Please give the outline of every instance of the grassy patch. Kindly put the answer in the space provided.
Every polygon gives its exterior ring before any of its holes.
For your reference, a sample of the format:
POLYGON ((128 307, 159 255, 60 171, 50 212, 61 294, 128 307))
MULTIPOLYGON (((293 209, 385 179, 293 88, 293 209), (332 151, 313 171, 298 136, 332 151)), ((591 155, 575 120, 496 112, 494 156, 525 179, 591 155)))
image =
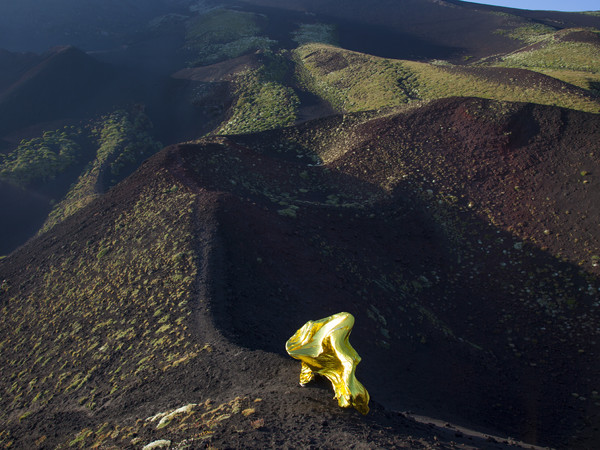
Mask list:
POLYGON ((271 48, 276 42, 264 36, 259 36, 265 18, 253 13, 223 9, 216 9, 188 21, 186 28, 186 49, 195 53, 195 58, 191 61, 191 65, 205 65, 236 57, 254 50, 271 48))
POLYGON ((495 33, 505 35, 513 39, 521 41, 530 44, 543 40, 551 36, 557 29, 538 23, 530 23, 517 27, 517 28, 497 30, 495 33))
POLYGON ((62 130, 47 131, 41 137, 21 141, 16 150, 6 155, 0 154, 0 178, 14 184, 21 186, 27 186, 35 182, 46 182, 55 178, 76 162, 80 152, 80 146, 77 141, 81 133, 80 129, 69 127, 62 130))
POLYGON ((206 43, 222 43, 232 41, 242 36, 250 36, 257 35, 260 31, 260 27, 258 23, 258 17, 252 13, 222 9, 217 9, 192 19, 188 24, 186 32, 186 37, 190 45, 197 45, 201 46, 206 43))
POLYGON ((452 66, 401 60, 390 60, 318 44, 310 44, 298 48, 295 53, 299 76, 305 86, 327 100, 339 111, 352 112, 397 106, 419 100, 428 100, 456 96, 468 96, 499 100, 525 102, 559 106, 591 112, 600 112, 600 104, 592 99, 563 90, 549 89, 544 85, 523 86, 516 80, 509 82, 491 81, 478 72, 467 67, 457 68, 452 66))
POLYGON ((600 103, 585 97, 562 91, 545 89, 544 86, 521 86, 518 82, 512 83, 505 83, 489 81, 476 73, 457 72, 428 64, 415 62, 405 62, 416 74, 422 85, 420 93, 424 100, 456 96, 468 96, 515 102, 527 102, 548 105, 553 105, 595 113, 600 112, 600 103))
POLYGON ((497 64, 498 66, 537 69, 571 70, 596 73, 600 73, 600 58, 598 57, 600 49, 597 45, 583 42, 562 42, 551 39, 538 48, 515 52, 503 57, 501 62, 497 64))
MULTIPOLYGON (((505 67, 524 68, 545 74, 587 90, 599 95, 600 89, 600 46, 592 40, 585 42, 586 34, 588 39, 599 33, 597 29, 568 29, 550 34, 541 34, 536 36, 537 44, 514 52, 504 56, 497 62, 493 63, 494 66, 505 67), (578 41, 577 34, 583 35, 578 41), (570 39, 571 34, 574 38, 570 39)), ((533 42, 533 36, 529 42, 533 42)))
POLYGON ((334 47, 316 44, 310 44, 299 47, 294 54, 298 67, 299 77, 302 83, 311 90, 327 100, 339 111, 360 111, 400 105, 418 97, 418 83, 414 73, 400 61, 395 61, 340 49, 334 47))
POLYGON ((296 119, 299 100, 293 89, 284 84, 284 79, 289 69, 287 60, 279 55, 267 55, 266 63, 260 69, 248 70, 238 74, 235 79, 236 93, 238 98, 231 117, 217 132, 221 134, 236 134, 268 130, 293 124, 296 119))
POLYGON ((89 203, 100 194, 123 178, 123 172, 127 173, 142 159, 158 151, 163 145, 154 140, 150 132, 152 125, 146 115, 138 110, 130 112, 119 110, 98 120, 91 129, 89 138, 95 140, 97 147, 96 157, 71 188, 64 199, 54 207, 45 223, 40 229, 40 233, 44 232, 71 215, 89 203))
POLYGON ((588 90, 597 95, 600 95, 600 73, 594 73, 582 71, 568 70, 546 69, 538 68, 533 70, 544 74, 581 88, 588 90))

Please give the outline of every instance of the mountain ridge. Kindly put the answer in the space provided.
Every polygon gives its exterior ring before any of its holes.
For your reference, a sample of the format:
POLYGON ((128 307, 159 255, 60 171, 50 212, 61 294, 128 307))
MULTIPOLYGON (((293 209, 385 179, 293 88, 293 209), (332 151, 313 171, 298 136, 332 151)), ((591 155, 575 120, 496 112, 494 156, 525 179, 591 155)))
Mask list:
POLYGON ((0 99, 0 117, 2 121, 1 133, 25 127, 41 121, 46 121, 67 116, 80 111, 82 104, 89 103, 98 102, 98 95, 114 82, 115 74, 110 68, 88 56, 83 52, 71 46, 54 48, 42 56, 40 62, 25 72, 5 90, 0 99), (60 101, 52 101, 59 97, 60 101))

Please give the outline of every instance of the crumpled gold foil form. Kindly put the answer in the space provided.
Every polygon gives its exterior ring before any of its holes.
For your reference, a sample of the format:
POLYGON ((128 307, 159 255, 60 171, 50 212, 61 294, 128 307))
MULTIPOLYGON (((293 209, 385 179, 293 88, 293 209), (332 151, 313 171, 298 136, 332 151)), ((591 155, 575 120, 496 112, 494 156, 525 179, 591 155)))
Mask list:
POLYGON ((366 389, 355 377, 355 369, 361 358, 349 342, 349 336, 354 324, 354 318, 350 313, 341 312, 326 318, 314 321, 309 321, 292 336, 286 343, 286 349, 290 356, 301 361, 300 384, 303 386, 313 379, 316 374, 322 375, 329 379, 332 383, 339 406, 344 407, 355 407, 361 414, 366 414, 370 411, 368 405, 370 397, 366 389))

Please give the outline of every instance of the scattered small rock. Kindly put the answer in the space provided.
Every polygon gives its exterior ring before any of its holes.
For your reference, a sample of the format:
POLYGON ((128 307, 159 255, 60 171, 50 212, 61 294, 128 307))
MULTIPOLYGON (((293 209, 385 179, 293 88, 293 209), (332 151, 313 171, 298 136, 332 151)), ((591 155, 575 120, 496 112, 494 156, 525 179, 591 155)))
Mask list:
POLYGON ((142 450, 150 450, 160 448, 170 447, 172 441, 168 440, 158 440, 144 446, 142 450))

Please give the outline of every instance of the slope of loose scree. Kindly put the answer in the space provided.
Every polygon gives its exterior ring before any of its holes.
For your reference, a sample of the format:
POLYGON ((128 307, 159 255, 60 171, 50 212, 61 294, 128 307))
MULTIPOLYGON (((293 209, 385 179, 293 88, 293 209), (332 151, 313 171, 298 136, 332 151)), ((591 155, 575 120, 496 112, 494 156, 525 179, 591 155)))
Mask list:
MULTIPOLYGON (((237 158, 230 144, 215 142, 164 150, 119 186, 1 261, 2 355, 2 410, 0 439, 3 446, 39 448, 116 446, 134 448, 165 439, 176 448, 271 446, 326 446, 353 445, 359 448, 440 445, 450 449, 452 440, 463 439, 458 448, 476 448, 484 441, 448 425, 445 429, 423 424, 375 404, 369 418, 338 408, 327 385, 322 383, 303 390, 297 384, 299 369, 295 362, 282 356, 232 345, 213 325, 213 316, 227 322, 226 286, 234 263, 224 244, 230 237, 221 218, 242 201, 221 189, 233 185, 229 179, 219 188, 220 176, 202 187, 199 174, 192 178, 194 159, 205 156, 204 166, 217 170, 216 159, 237 158)), ((264 215, 289 228, 289 218, 268 207, 264 215)), ((280 159, 265 158, 263 168, 273 172, 280 159)), ((255 336, 251 333, 246 344, 255 347, 255 336)), ((258 165, 264 156, 253 155, 258 165)), ((507 444, 496 444, 495 448, 507 448, 507 444)))
POLYGON ((588 448, 598 439, 599 410, 597 350, 600 330, 596 183, 598 116, 557 108, 469 99, 447 99, 383 116, 356 115, 338 116, 266 133, 212 138, 164 150, 114 189, 0 262, 2 324, 2 443, 21 446, 92 445, 142 446, 157 439, 169 440, 174 447, 310 446, 405 447, 425 446, 500 447, 509 443, 484 442, 457 430, 428 427, 391 411, 408 409, 445 420, 498 431, 535 444, 588 448), (297 386, 298 364, 284 355, 283 344, 304 322, 341 311, 352 312, 357 319, 351 342, 363 359, 356 373, 373 397, 373 414, 363 418, 353 412, 338 409, 325 382, 302 389, 297 386))

